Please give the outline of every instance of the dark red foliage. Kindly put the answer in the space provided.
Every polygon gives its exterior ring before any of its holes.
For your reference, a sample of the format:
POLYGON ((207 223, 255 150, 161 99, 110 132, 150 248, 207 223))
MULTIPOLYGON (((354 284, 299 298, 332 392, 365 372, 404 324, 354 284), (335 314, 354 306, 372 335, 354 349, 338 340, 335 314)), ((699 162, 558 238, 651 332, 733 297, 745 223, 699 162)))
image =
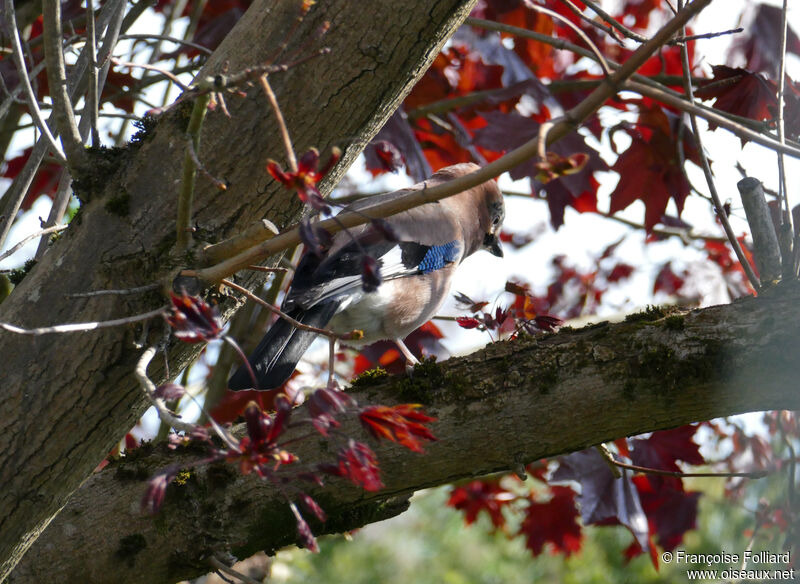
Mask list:
POLYGON ((619 282, 630 277, 636 268, 626 263, 617 263, 608 274, 606 278, 608 282, 613 283, 619 282))
POLYGON ((463 328, 468 329, 472 329, 481 326, 481 321, 473 317, 466 317, 462 316, 456 318, 456 322, 463 328))
POLYGON ((295 455, 281 448, 278 444, 278 439, 287 428, 292 405, 285 396, 279 395, 275 399, 277 411, 272 419, 256 404, 251 402, 245 409, 244 415, 248 434, 240 440, 238 450, 231 450, 227 452, 226 459, 230 462, 238 462, 241 474, 248 474, 254 470, 260 477, 266 477, 283 465, 294 463, 298 460, 295 455))
POLYGON ((674 272, 670 262, 666 262, 661 268, 654 281, 653 294, 661 292, 671 295, 678 294, 685 282, 685 279, 688 274, 683 270, 680 276, 674 272))
POLYGON ((341 152, 338 148, 334 147, 325 166, 319 169, 319 152, 313 147, 297 161, 297 172, 288 171, 284 172, 281 166, 273 160, 268 160, 267 169, 271 176, 286 187, 297 192, 298 196, 302 202, 319 211, 330 214, 330 208, 322 197, 317 187, 318 182, 330 171, 340 158, 341 152))
POLYGON ((308 400, 308 409, 311 416, 313 425, 323 436, 327 436, 330 428, 338 427, 339 423, 336 419, 337 415, 343 413, 349 408, 354 406, 355 402, 344 392, 333 388, 321 387, 314 391, 308 400))
POLYGON ((165 318, 174 330, 175 337, 183 341, 189 343, 207 342, 220 338, 223 331, 223 325, 216 307, 205 302, 202 298, 193 296, 184 293, 180 296, 171 293, 171 314, 165 318))
MULTIPOLYGON (((696 526, 697 505, 700 492, 685 492, 681 478, 659 475, 643 475, 634 478, 644 510, 648 519, 651 533, 655 534, 659 545, 666 550, 671 550, 681 543, 685 533, 696 526)), ((680 460, 689 464, 699 465, 705 463, 698 446, 692 439, 699 426, 683 426, 676 429, 656 432, 646 439, 631 439, 631 460, 636 466, 675 472, 680 470, 676 462, 680 460)))
POLYGON ((501 529, 505 527, 506 521, 503 510, 510 502, 514 501, 517 497, 504 488, 496 481, 472 481, 465 486, 455 487, 452 491, 447 504, 463 513, 466 524, 470 525, 476 520, 479 513, 483 511, 488 515, 495 529, 501 529))
POLYGON ((577 520, 578 512, 575 502, 575 493, 571 488, 563 486, 550 486, 551 498, 545 502, 538 502, 531 496, 521 524, 519 534, 525 537, 526 547, 535 556, 541 554, 546 543, 551 544, 553 553, 563 553, 567 556, 579 551, 581 547, 582 534, 581 527, 577 520))
POLYGON ((581 486, 581 492, 578 499, 584 525, 594 524, 609 525, 621 524, 629 529, 643 549, 648 549, 649 543, 648 519, 644 512, 638 491, 627 472, 619 479, 615 478, 608 466, 607 462, 595 449, 589 449, 560 458, 560 465, 552 477, 553 482, 569 480, 577 481, 581 486))
POLYGON ((404 159, 398 148, 390 142, 386 140, 372 141, 368 147, 373 153, 375 158, 367 157, 367 168, 375 175, 385 172, 389 172, 396 173, 405 163, 404 159), (369 160, 377 160, 378 165, 370 165, 369 160))
POLYGON ((679 117, 669 114, 656 105, 651 107, 642 103, 639 119, 635 128, 624 128, 633 141, 628 149, 619 156, 611 169, 620 174, 620 181, 611 195, 610 213, 616 213, 640 199, 645 205, 645 227, 649 231, 660 221, 665 212, 670 198, 674 201, 680 215, 691 187, 685 175, 676 142, 679 135, 683 135, 683 151, 685 158, 699 164, 699 158, 689 128, 679 128, 682 123, 679 117))
MULTIPOLYGON (((760 121, 771 120, 777 115, 777 85, 762 75, 740 68, 733 68, 722 65, 712 66, 713 78, 701 84, 695 94, 702 99, 708 100, 713 99, 715 108, 738 116, 760 121)), ((709 129, 715 129, 716 125, 710 122, 709 129)))
MULTIPOLYGON (((29 189, 20 207, 21 211, 27 211, 40 196, 45 195, 52 199, 55 193, 63 169, 57 164, 50 162, 43 162, 40 166, 29 189)), ((9 179, 14 179, 21 172, 31 153, 32 147, 26 149, 19 155, 3 162, 2 167, 2 176, 9 179)))
POLYGON ((368 491, 378 491, 384 486, 380 479, 379 469, 375 453, 365 444, 349 439, 347 446, 341 449, 338 454, 338 466, 332 467, 324 466, 320 469, 347 479, 368 491))
POLYGON ((153 514, 159 511, 165 499, 167 486, 177 475, 179 468, 171 467, 154 476, 148 481, 147 488, 141 502, 141 507, 143 511, 153 514))
POLYGON ((308 495, 304 493, 300 493, 298 497, 299 497, 300 501, 304 508, 314 514, 320 521, 324 522, 327 520, 327 516, 323 509, 321 508, 313 498, 308 495))
POLYGON ((387 439, 398 443, 415 452, 425 452, 422 446, 424 441, 436 441, 435 437, 425 425, 437 420, 436 418, 425 415, 421 410, 421 404, 402 404, 394 406, 370 406, 363 409, 359 416, 362 426, 374 437, 380 439, 387 439))
MULTIPOLYGON (((780 49, 780 43, 782 24, 782 11, 780 6, 759 2, 750 5, 751 12, 749 22, 746 22, 742 33, 735 36, 731 51, 731 55, 740 55, 746 61, 745 68, 751 71, 767 73, 773 79, 777 78, 778 64, 781 60, 780 49)), ((796 55, 800 55, 800 40, 794 30, 789 26, 787 32, 787 51, 796 55)))

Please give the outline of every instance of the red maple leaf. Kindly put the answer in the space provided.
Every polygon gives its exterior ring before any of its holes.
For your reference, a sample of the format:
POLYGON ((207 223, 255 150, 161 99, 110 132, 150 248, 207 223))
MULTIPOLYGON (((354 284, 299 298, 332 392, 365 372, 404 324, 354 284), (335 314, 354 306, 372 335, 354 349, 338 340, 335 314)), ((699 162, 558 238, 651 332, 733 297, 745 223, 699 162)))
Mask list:
POLYGON ((402 404, 394 406, 372 406, 364 408, 359 416, 362 426, 370 432, 375 438, 386 439, 396 442, 415 452, 424 452, 422 445, 424 441, 436 441, 435 437, 425 425, 437 419, 420 412, 422 406, 418 404, 402 404))
POLYGON ((464 513, 464 520, 468 526, 476 520, 478 515, 482 510, 488 514, 495 529, 500 529, 504 527, 506 522, 502 509, 518 497, 502 487, 497 481, 473 481, 465 486, 454 488, 446 504, 464 513))
MULTIPOLYGON (((713 79, 702 83, 696 92, 697 96, 705 100, 715 99, 714 108, 739 116, 761 121, 770 120, 774 117, 777 110, 777 88, 775 84, 760 74, 754 73, 742 68, 733 68, 722 65, 712 67, 713 79)), ((709 129, 715 129, 716 125, 709 123, 709 129)))
POLYGON ((525 511, 525 516, 521 524, 519 533, 525 536, 526 546, 534 556, 539 555, 542 551, 545 544, 550 542, 554 553, 562 552, 567 556, 580 550, 582 534, 580 525, 577 520, 578 512, 575 502, 575 493, 571 488, 563 486, 550 486, 552 498, 546 502, 538 502, 531 499, 525 511))
MULTIPOLYGON (((674 200, 680 216, 691 186, 685 176, 675 139, 679 134, 680 118, 667 113, 657 105, 651 106, 642 102, 639 120, 635 128, 625 128, 632 140, 628 149, 619 156, 612 169, 620 174, 620 181, 611 195, 610 214, 624 209, 637 200, 643 201, 645 205, 645 226, 648 231, 660 222, 670 199, 674 200)), ((683 150, 685 158, 699 164, 699 159, 690 132, 684 128, 683 150)))
MULTIPOLYGON (((700 492, 685 492, 681 478, 677 477, 653 475, 644 475, 633 478, 652 533, 656 534, 659 545, 666 550, 671 550, 681 543, 685 532, 696 527, 697 507, 700 492)), ((692 437, 699 426, 686 425, 675 429, 655 432, 649 438, 631 440, 631 459, 634 464, 644 467, 675 472, 680 470, 677 464, 678 460, 697 465, 706 463, 692 437)))

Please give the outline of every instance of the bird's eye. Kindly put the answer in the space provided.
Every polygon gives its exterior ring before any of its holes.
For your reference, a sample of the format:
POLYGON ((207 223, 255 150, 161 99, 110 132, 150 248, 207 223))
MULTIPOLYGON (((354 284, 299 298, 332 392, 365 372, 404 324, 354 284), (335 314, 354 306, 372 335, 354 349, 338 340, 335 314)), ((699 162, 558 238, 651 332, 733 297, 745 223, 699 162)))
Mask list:
POLYGON ((500 217, 499 216, 495 216, 493 219, 493 225, 498 225, 500 221, 500 217))

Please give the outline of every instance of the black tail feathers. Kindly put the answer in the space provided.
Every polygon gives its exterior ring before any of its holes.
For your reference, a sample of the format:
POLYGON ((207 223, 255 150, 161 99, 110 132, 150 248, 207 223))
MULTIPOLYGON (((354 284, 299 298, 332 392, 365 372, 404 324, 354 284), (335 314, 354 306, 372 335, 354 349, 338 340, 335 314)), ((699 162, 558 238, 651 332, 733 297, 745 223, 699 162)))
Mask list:
MULTIPOLYGON (((313 332, 298 329, 281 317, 265 335, 249 358, 257 383, 256 388, 246 365, 241 365, 229 380, 228 387, 235 391, 249 389, 265 390, 277 388, 286 381, 294 371, 297 364, 317 335, 313 332)), ((338 308, 337 302, 327 302, 313 307, 306 311, 295 309, 288 315, 304 324, 324 329, 338 308)))

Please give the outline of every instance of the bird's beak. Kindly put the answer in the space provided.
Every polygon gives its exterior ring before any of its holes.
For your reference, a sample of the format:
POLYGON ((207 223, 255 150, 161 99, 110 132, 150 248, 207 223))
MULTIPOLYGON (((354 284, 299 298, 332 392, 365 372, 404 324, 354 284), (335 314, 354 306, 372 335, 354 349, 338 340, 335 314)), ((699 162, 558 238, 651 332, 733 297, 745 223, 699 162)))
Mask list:
POLYGON ((496 234, 492 233, 486 233, 483 244, 483 248, 488 251, 493 255, 497 257, 503 257, 504 255, 499 239, 496 234))

